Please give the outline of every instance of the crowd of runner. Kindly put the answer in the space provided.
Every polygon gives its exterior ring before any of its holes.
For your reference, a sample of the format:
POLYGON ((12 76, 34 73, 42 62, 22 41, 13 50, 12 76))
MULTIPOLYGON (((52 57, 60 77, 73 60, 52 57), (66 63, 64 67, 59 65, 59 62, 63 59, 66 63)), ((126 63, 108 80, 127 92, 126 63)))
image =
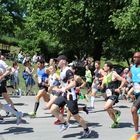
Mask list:
MULTIPOLYGON (((48 109, 52 115, 56 118, 55 125, 60 125, 60 132, 61 132, 69 128, 71 116, 83 127, 83 132, 80 138, 89 138, 92 132, 89 128, 86 122, 79 113, 79 111, 84 111, 87 115, 90 110, 94 110, 96 94, 99 92, 104 98, 104 109, 108 114, 113 123, 112 122, 111 128, 115 128, 119 127, 119 122, 121 114, 119 110, 114 109, 113 106, 119 102, 119 98, 123 96, 123 99, 133 103, 131 110, 134 126, 135 132, 133 136, 128 140, 136 140, 140 137, 139 124, 138 125, 139 120, 138 113, 140 113, 140 57, 140 52, 135 52, 133 58, 133 64, 129 68, 125 68, 121 74, 118 74, 113 68, 113 64, 110 62, 105 62, 105 63, 102 69, 100 65, 100 61, 95 61, 94 66, 95 68, 93 72, 91 71, 89 66, 85 64, 85 77, 84 79, 79 75, 76 74, 76 69, 74 65, 68 65, 68 59, 65 55, 61 55, 56 58, 50 60, 49 64, 46 67, 44 59, 40 57, 33 62, 37 66, 37 70, 33 68, 29 59, 24 60, 23 64, 25 68, 23 72, 23 77, 25 81, 26 89, 26 95, 29 95, 32 91, 32 87, 36 86, 35 81, 36 81, 39 89, 35 97, 35 102, 33 111, 27 114, 31 117, 36 117, 40 102, 41 97, 43 98, 46 104, 44 109, 48 109), (85 106, 81 107, 78 107, 78 99, 84 99, 88 102, 90 97, 90 107, 85 106), (82 94, 81 90, 82 88, 86 89, 86 93, 82 94), (67 116, 65 119, 64 115, 66 109, 67 116), (36 71, 35 75, 32 74, 36 71), (37 78, 37 80, 33 79, 37 78)), ((23 113, 19 111, 15 108, 13 103, 7 91, 7 78, 8 80, 10 75, 11 82, 13 89, 17 90, 18 94, 22 94, 19 87, 18 69, 19 71, 18 62, 13 62, 13 65, 11 67, 6 64, 4 57, 0 54, 0 96, 6 100, 7 104, 2 104, 0 100, 0 109, 5 110, 8 116, 10 112, 17 118, 16 122, 18 126, 22 121, 23 113)), ((4 121, 3 116, 0 116, 1 122, 4 121)))

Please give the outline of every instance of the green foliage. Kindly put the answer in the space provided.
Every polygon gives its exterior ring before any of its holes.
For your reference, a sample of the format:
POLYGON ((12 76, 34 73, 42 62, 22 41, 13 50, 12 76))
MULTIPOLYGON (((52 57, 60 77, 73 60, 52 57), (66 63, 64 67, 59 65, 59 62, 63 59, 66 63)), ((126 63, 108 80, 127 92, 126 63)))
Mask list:
POLYGON ((7 34, 10 36, 12 35, 13 37, 15 29, 17 26, 20 27, 22 26, 22 9, 19 5, 18 1, 16 0, 1 0, 0 3, 0 22, 1 20, 0 25, 0 35, 7 34))
MULTIPOLYGON (((113 13, 110 17, 110 22, 113 22, 114 29, 116 30, 117 34, 115 34, 115 36, 110 37, 109 43, 107 43, 111 45, 111 47, 109 48, 105 47, 106 51, 111 52, 119 52, 118 55, 114 56, 114 58, 116 58, 119 60, 125 60, 129 61, 128 59, 131 57, 133 52, 140 50, 138 46, 140 45, 140 36, 139 38, 140 30, 140 8, 137 2, 135 1, 132 2, 132 3, 125 7, 114 12, 113 13)), ((115 55, 115 53, 112 54, 115 55)), ((111 54, 110 56, 112 56, 111 54)))
POLYGON ((74 59, 74 55, 75 56, 80 59, 84 56, 92 56, 96 60, 100 59, 102 55, 108 59, 113 58, 119 60, 127 60, 132 56, 133 51, 138 50, 140 42, 139 33, 140 35, 140 9, 139 5, 138 0, 123 0, 65 0, 29 0, 31 1, 23 0, 0 0, 0 18, 2 22, 0 24, 1 35, 11 36, 16 38, 19 46, 26 52, 30 53, 31 55, 35 52, 41 53, 45 55, 47 60, 48 59, 62 53, 66 54, 69 58, 74 59))

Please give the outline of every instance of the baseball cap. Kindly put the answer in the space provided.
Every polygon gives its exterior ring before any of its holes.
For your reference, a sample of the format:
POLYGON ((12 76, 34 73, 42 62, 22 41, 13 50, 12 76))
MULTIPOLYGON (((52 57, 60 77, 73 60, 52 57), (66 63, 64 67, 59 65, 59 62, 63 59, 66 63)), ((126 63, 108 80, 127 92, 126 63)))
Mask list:
POLYGON ((61 55, 56 58, 54 59, 58 61, 62 60, 66 60, 67 61, 68 60, 66 56, 65 55, 61 55))

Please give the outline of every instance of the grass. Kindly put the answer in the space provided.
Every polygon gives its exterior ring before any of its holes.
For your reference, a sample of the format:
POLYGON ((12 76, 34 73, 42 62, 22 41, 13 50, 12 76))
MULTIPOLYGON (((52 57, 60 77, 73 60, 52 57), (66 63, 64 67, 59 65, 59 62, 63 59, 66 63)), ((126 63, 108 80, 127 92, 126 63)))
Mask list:
MULTIPOLYGON (((26 67, 22 65, 24 64, 18 63, 19 69, 19 81, 20 79, 19 87, 24 93, 25 94, 26 89, 25 85, 25 81, 22 76, 22 73, 25 68, 26 67)), ((32 90, 33 92, 37 93, 38 89, 38 88, 37 84, 35 85, 34 86, 32 90)), ((10 66, 12 66, 13 62, 14 61, 8 60, 6 60, 6 63, 10 66)), ((35 64, 33 67, 35 67, 35 69, 33 75, 36 73, 36 68, 35 64)), ((37 83, 37 79, 34 78, 34 79, 36 82, 37 83)))

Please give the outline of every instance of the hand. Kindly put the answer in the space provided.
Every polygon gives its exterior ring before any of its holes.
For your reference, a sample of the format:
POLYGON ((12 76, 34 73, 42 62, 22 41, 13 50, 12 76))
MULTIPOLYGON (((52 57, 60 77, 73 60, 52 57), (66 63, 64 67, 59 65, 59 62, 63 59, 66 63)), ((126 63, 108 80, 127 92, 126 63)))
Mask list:
POLYGON ((98 84, 97 87, 98 89, 102 89, 100 84, 98 84))
POLYGON ((63 87, 62 86, 61 90, 64 94, 66 91, 67 90, 63 87))
POLYGON ((0 77, 0 80, 4 79, 3 78, 2 74, 0 77))
POLYGON ((114 90, 116 91, 114 92, 120 93, 121 89, 120 91, 120 88, 118 88, 114 90))

